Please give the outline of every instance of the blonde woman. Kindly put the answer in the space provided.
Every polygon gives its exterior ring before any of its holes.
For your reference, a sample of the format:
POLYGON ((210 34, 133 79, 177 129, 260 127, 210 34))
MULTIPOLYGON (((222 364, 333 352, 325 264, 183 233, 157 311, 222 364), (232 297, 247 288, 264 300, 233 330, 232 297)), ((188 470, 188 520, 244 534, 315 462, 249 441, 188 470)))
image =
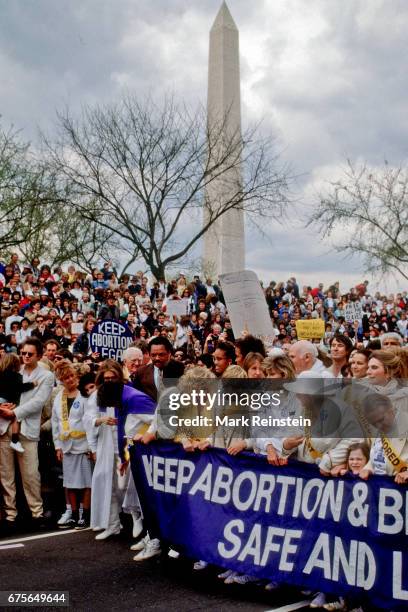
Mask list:
MULTIPOLYGON (((286 427, 282 429, 274 428, 274 436, 263 437, 259 436, 256 440, 256 449, 262 454, 266 454, 268 463, 275 466, 286 465, 288 461, 287 457, 282 457, 282 444, 283 440, 289 433, 286 427)), ((289 382, 295 380, 296 375, 292 361, 285 355, 279 355, 275 356, 270 356, 263 360, 262 366, 267 378, 289 382)), ((288 391, 283 388, 279 389, 276 386, 276 390, 280 395, 280 400, 279 405, 271 405, 270 409, 276 418, 283 418, 299 416, 302 412, 300 403, 297 399, 295 394, 288 391)))
POLYGON ((367 376, 367 380, 371 389, 390 398, 396 410, 406 410, 408 398, 408 388, 403 386, 404 382, 403 378, 404 374, 404 363, 400 357, 389 350, 377 350, 372 353, 368 363, 367 376))
MULTIPOLYGON (((249 427, 242 425, 229 426, 221 425, 214 432, 209 441, 212 447, 223 448, 228 451, 234 448, 235 442, 239 445, 244 444, 243 448, 252 448, 253 443, 250 437, 249 427)), ((223 392, 234 392, 234 386, 237 392, 244 387, 245 383, 233 382, 239 379, 247 379, 248 376, 244 369, 237 365, 230 365, 225 370, 222 377, 223 387, 223 392)), ((237 416, 241 413, 239 407, 234 405, 224 407, 222 414, 224 416, 237 416)))
POLYGON ((408 376, 408 347, 394 346, 388 346, 386 349, 387 352, 390 352, 400 358, 401 362, 401 377, 403 380, 403 384, 407 384, 408 376))
POLYGON ((255 379, 260 379, 265 378, 265 374, 262 366, 264 359, 263 354, 255 352, 249 352, 245 358, 243 363, 243 367, 246 373, 248 378, 255 379))
MULTIPOLYGON (((288 458, 282 456, 282 446, 283 440, 288 434, 287 428, 278 429, 274 427, 273 437, 270 434, 265 437, 257 437, 255 441, 255 449, 261 454, 265 455, 269 464, 276 466, 282 466, 288 464, 288 458)), ((266 357, 262 363, 262 368, 265 373, 266 378, 290 382, 295 380, 296 376, 294 365, 287 355, 282 355, 278 354, 266 357)), ((302 412, 301 406, 294 393, 289 392, 282 388, 280 390, 280 402, 278 406, 271 406, 270 410, 276 418, 294 417, 299 416, 302 412)), ((265 586, 265 590, 270 591, 278 589, 281 585, 275 581, 269 581, 265 586)))

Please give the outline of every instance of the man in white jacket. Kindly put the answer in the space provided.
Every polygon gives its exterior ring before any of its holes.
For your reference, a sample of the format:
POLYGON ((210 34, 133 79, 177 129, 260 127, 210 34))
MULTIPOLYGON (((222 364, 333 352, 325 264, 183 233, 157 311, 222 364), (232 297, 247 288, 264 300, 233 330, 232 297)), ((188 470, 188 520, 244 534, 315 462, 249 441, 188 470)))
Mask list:
MULTIPOLYGON (((24 491, 28 506, 32 514, 33 520, 39 522, 43 520, 43 503, 41 495, 41 486, 38 457, 38 443, 40 435, 41 415, 44 406, 50 397, 54 383, 54 375, 39 364, 43 351, 41 342, 35 338, 28 338, 22 348, 21 353, 23 360, 22 374, 24 382, 35 382, 36 386, 32 390, 22 394, 19 406, 13 410, 9 404, 0 405, 0 416, 12 420, 16 418, 20 423, 21 428, 20 441, 24 449, 24 453, 19 453, 17 457, 24 491)), ((10 448, 10 426, 7 431, 0 436, 0 480, 3 490, 7 527, 12 528, 17 515, 16 496, 14 451, 10 448)))

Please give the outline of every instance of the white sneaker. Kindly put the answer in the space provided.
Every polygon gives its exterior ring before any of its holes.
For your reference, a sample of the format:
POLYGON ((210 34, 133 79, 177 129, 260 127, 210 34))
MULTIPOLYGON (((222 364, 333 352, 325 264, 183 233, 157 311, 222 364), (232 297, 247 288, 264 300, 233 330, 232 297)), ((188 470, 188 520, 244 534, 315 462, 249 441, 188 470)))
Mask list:
POLYGON ((178 559, 180 557, 180 553, 177 551, 171 548, 170 548, 168 552, 168 556, 169 558, 178 559))
POLYGON ((228 569, 223 572, 219 574, 218 573, 218 578, 222 580, 224 580, 230 576, 230 575, 234 573, 233 570, 228 569))
POLYGON ((141 515, 132 514, 133 525, 132 534, 133 538, 136 538, 142 533, 143 529, 143 521, 141 517, 141 515))
POLYGON ((193 569, 196 571, 200 571, 205 569, 208 567, 209 563, 202 560, 198 560, 200 561, 195 562, 193 566, 193 569))
POLYGON ((237 575, 239 574, 235 571, 232 571, 232 573, 228 575, 224 581, 224 584, 233 584, 235 581, 235 577, 239 576, 237 575))
POLYGON ((338 611, 336 610, 344 611, 348 608, 347 607, 344 597, 339 597, 339 600, 324 604, 324 609, 330 611, 328 612, 338 611))
POLYGON ((25 451, 20 441, 14 442, 11 441, 10 444, 10 448, 19 453, 24 453, 25 451))
POLYGON ((96 532, 103 531, 103 528, 98 526, 96 526, 92 528, 92 531, 96 532))
POLYGON ((253 576, 247 575, 243 574, 245 575, 236 575, 234 579, 234 583, 238 584, 243 585, 250 583, 257 582, 259 581, 259 578, 253 576))
POLYGON ((69 522, 72 518, 72 509, 67 508, 63 514, 61 516, 57 523, 58 527, 61 528, 67 527, 69 526, 69 522))
POLYGON ((144 549, 148 544, 150 540, 150 538, 148 534, 143 538, 141 539, 130 547, 130 550, 136 551, 140 551, 144 549))
POLYGON ((314 598, 310 604, 309 603, 310 608, 323 608, 326 603, 326 595, 323 593, 319 592, 314 598))
POLYGON ((106 529, 97 535, 95 536, 95 540, 104 540, 114 535, 119 535, 120 533, 120 527, 116 527, 118 528, 110 528, 106 529))
POLYGON ((271 581, 265 585, 265 590, 268 591, 272 591, 278 589, 280 586, 279 582, 271 581))
POLYGON ((160 543, 158 539, 154 539, 149 541, 145 548, 138 553, 133 559, 135 561, 142 561, 153 557, 161 554, 160 543))

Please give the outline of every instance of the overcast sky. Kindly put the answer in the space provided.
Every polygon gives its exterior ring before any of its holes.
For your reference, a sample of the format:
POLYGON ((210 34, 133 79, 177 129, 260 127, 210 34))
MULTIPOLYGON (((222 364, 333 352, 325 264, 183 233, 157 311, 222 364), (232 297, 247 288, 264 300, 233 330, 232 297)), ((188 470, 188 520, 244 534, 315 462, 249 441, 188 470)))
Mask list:
MULTIPOLYGON (((406 105, 408 6, 406 0, 269 0, 229 0, 228 5, 240 32, 242 115, 245 123, 264 119, 265 126, 276 135, 284 157, 301 177, 298 185, 302 203, 288 214, 288 221, 282 226, 272 223, 267 229, 268 239, 261 239, 249 230, 247 238, 247 267, 256 270, 264 280, 285 280, 294 274, 302 284, 340 280, 344 290, 365 277, 358 260, 344 260, 331 251, 329 242, 323 243, 315 231, 303 229, 303 216, 311 204, 316 190, 325 180, 337 178, 347 157, 379 165, 386 159, 394 165, 407 159, 408 117, 406 105)), ((193 104, 206 101, 208 42, 208 33, 220 5, 219 0, 0 0, 0 112, 4 126, 12 123, 23 130, 23 135, 35 141, 37 128, 52 129, 56 109, 67 104, 74 110, 84 103, 106 102, 117 99, 125 88, 142 95, 152 92, 159 97, 170 91, 193 104)), ((388 279, 386 289, 405 288, 403 283, 388 279)), ((372 287, 385 282, 372 281, 372 287)))

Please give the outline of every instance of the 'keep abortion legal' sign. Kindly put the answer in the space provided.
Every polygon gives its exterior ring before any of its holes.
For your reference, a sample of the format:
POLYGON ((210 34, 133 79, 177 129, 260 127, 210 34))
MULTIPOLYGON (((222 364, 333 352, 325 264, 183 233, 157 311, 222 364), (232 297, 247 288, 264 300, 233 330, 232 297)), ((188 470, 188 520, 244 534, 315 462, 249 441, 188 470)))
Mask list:
POLYGON ((106 359, 108 358, 117 360, 121 358, 123 351, 128 348, 132 341, 132 334, 128 326, 120 322, 113 320, 105 320, 96 324, 93 328, 90 335, 90 342, 92 351, 100 354, 102 358, 106 359))

